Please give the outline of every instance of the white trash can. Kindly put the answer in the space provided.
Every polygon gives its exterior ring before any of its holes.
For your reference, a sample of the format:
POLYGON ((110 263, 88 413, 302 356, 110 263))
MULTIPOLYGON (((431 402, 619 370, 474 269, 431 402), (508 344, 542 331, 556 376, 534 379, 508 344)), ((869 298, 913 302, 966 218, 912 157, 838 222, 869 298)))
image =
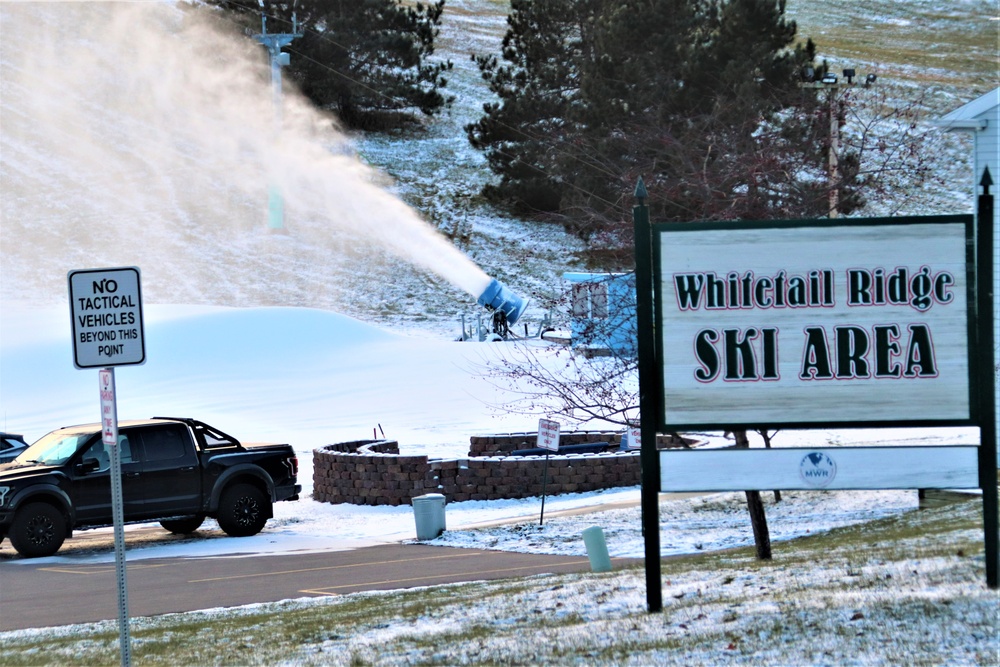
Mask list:
POLYGON ((422 541, 436 539, 446 530, 445 513, 445 503, 446 499, 443 494, 433 493, 415 497, 411 501, 413 506, 417 539, 422 541))

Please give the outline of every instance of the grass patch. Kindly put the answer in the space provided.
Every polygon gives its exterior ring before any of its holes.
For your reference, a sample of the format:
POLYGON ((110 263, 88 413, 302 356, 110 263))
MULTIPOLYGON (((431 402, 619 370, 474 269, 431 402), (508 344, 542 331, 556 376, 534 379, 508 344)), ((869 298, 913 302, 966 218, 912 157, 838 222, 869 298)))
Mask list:
MULTIPOLYGON (((449 665, 454 664, 619 664, 632 660, 644 664, 755 663, 989 664, 998 652, 997 596, 984 585, 981 503, 977 498, 908 513, 776 544, 773 561, 757 561, 751 548, 673 558, 663 561, 664 613, 646 614, 643 568, 633 568, 602 574, 547 576, 278 603, 235 609, 132 619, 133 660, 136 665, 235 664, 449 665)), ((116 664, 119 660, 115 622, 0 635, 0 665, 116 664)))
POLYGON ((938 85, 985 91, 995 85, 998 65, 997 45, 1000 34, 996 4, 985 0, 953 3, 884 0, 844 3, 819 3, 794 1, 788 3, 788 15, 797 22, 800 39, 810 37, 816 42, 819 55, 860 67, 879 67, 880 75, 924 85, 938 85))

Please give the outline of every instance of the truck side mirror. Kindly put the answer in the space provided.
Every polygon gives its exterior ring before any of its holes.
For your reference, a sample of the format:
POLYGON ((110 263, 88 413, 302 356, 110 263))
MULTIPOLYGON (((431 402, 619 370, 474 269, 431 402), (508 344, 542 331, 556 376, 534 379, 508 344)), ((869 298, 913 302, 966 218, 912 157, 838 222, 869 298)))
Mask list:
POLYGON ((100 463, 98 459, 94 458, 86 458, 75 467, 78 474, 85 474, 97 471, 100 467, 100 463))

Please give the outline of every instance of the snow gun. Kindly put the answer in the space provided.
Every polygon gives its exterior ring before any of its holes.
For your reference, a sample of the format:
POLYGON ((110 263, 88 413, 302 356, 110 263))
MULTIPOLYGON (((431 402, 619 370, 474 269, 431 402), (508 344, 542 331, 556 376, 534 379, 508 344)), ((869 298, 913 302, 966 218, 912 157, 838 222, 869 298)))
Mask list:
POLYGON ((516 295, 506 286, 493 278, 486 289, 478 298, 477 303, 496 313, 500 312, 504 314, 507 326, 513 325, 521 316, 527 307, 529 301, 516 295))

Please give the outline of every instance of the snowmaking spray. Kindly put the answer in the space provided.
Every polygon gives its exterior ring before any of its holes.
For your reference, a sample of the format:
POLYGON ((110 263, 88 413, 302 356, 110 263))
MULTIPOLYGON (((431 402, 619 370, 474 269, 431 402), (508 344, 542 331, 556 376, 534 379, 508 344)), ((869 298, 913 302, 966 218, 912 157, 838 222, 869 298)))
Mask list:
POLYGON ((364 164, 334 119, 289 87, 281 96, 281 108, 276 110, 268 61, 260 45, 224 24, 210 11, 181 3, 0 3, 4 37, 0 44, 0 124, 4 194, 2 201, 0 297, 31 293, 37 301, 61 300, 65 293, 65 265, 142 266, 150 302, 247 306, 276 305, 342 308, 359 299, 400 303, 408 295, 400 274, 405 269, 381 258, 380 249, 443 278, 513 325, 522 316, 527 303, 489 275, 388 189, 387 177, 364 164), (279 235, 267 228, 267 187, 279 188, 290 222, 279 235), (54 269, 39 271, 38 257, 54 269))

